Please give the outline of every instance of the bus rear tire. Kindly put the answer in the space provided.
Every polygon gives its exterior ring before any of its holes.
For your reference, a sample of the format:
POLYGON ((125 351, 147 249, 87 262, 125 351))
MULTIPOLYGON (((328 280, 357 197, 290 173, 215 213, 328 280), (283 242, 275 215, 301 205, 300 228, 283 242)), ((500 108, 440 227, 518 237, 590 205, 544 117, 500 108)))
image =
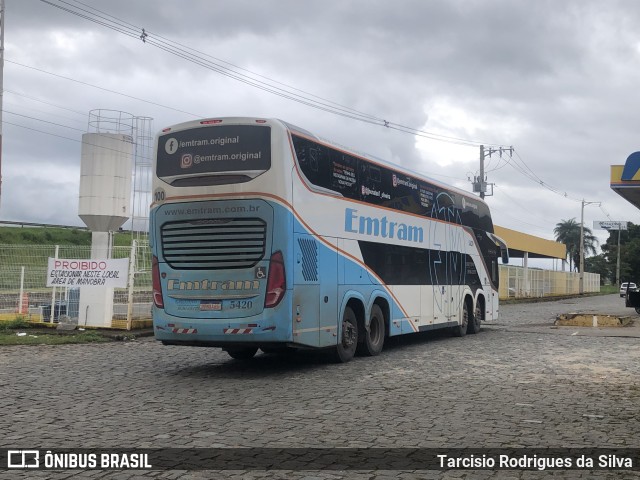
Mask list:
POLYGON ((463 302, 462 317, 460 322, 456 327, 452 327, 452 331, 453 335, 457 337, 461 337, 466 335, 470 319, 470 315, 468 303, 465 301, 463 302))
POLYGON ((368 329, 364 329, 363 334, 363 340, 357 345, 357 353, 361 355, 371 356, 375 356, 381 353, 385 339, 385 322, 384 315, 381 309, 378 305, 373 305, 368 329))
POLYGON ((468 326, 467 333, 474 334, 478 333, 481 328, 482 317, 483 311, 481 307, 481 303, 479 299, 476 304, 476 307, 471 318, 470 318, 468 326))
POLYGON ((238 360, 248 360, 253 358, 256 353, 258 349, 257 347, 244 347, 231 349, 226 350, 227 354, 232 358, 238 360))
POLYGON ((284 346, 264 346, 259 349, 266 354, 283 355, 292 354, 296 352, 295 348, 284 346))
POLYGON ((340 334, 340 339, 335 349, 334 356, 334 360, 339 363, 345 363, 350 361, 354 357, 358 343, 358 329, 356 316, 351 307, 347 306, 344 312, 342 322, 342 326, 340 334))

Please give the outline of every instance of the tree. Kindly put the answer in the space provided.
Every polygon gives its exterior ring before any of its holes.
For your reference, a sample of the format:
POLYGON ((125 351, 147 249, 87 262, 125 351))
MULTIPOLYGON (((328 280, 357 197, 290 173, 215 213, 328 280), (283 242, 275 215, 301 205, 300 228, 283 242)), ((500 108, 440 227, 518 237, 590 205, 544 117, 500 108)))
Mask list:
POLYGON ((612 281, 615 276, 615 263, 613 269, 605 254, 600 254, 591 257, 585 258, 585 271, 598 274, 600 275, 600 279, 601 285, 605 284, 608 279, 612 281))
MULTIPOLYGON (((557 242, 565 244, 570 264, 570 271, 577 270, 580 262, 580 233, 581 227, 574 217, 568 220, 561 220, 554 229, 554 234, 557 242)), ((593 235, 591 230, 587 227, 583 227, 583 246, 585 255, 591 253, 595 255, 598 242, 597 238, 593 235)))
MULTIPOLYGON (((627 229, 620 232, 620 257, 621 261, 620 270, 620 282, 630 281, 637 283, 640 279, 640 226, 629 222, 627 229)), ((607 240, 602 246, 602 251, 610 267, 612 272, 615 272, 618 253, 618 230, 611 230, 607 240)))

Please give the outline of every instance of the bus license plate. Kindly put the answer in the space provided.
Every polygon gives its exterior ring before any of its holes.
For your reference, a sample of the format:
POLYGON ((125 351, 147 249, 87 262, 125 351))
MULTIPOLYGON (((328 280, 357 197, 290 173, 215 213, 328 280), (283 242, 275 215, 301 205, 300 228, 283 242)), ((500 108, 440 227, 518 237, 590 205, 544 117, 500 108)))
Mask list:
POLYGON ((201 302, 200 305, 200 310, 203 311, 218 311, 222 310, 222 303, 219 301, 215 302, 201 302))

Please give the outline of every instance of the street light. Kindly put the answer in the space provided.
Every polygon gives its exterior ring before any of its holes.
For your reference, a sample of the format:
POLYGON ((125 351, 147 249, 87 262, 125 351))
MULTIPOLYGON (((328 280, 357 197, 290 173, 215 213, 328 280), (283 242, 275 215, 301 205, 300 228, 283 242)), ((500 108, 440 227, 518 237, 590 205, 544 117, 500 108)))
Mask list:
POLYGON ((586 202, 583 198, 582 203, 581 213, 580 234, 580 255, 579 278, 579 294, 583 295, 584 291, 584 209, 585 205, 596 204, 601 206, 601 202, 586 202))

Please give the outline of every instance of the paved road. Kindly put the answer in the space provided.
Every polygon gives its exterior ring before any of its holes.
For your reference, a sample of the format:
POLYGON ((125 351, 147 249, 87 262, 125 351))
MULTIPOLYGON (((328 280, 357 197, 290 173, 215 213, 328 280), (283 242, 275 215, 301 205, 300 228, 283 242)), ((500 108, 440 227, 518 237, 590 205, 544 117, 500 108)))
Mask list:
MULTIPOLYGON (((579 311, 630 314, 619 297, 611 296, 503 306, 501 321, 485 326, 480 334, 458 339, 439 334, 391 341, 379 357, 357 359, 346 365, 335 365, 315 356, 280 357, 260 354, 248 364, 231 360, 220 350, 162 346, 150 338, 127 342, 92 345, 0 347, 0 389, 3 405, 0 421, 0 448, 62 448, 267 447, 492 448, 583 447, 640 448, 640 339, 632 336, 575 335, 550 327, 556 314, 579 311)), ((541 473, 529 471, 327 471, 193 471, 85 472, 69 470, 59 473, 32 470, 22 478, 291 478, 295 479, 540 478, 541 473)), ((556 471, 556 478, 639 478, 632 472, 556 471)), ((17 478, 15 470, 5 478, 17 478)))
POLYGON ((525 326, 538 323, 543 324, 553 323, 557 315, 570 312, 606 314, 622 316, 630 316, 634 318, 640 318, 632 308, 625 307, 625 300, 617 295, 606 295, 602 296, 591 296, 570 298, 554 301, 540 301, 536 303, 516 303, 502 304, 500 319, 498 323, 513 326, 525 326))

